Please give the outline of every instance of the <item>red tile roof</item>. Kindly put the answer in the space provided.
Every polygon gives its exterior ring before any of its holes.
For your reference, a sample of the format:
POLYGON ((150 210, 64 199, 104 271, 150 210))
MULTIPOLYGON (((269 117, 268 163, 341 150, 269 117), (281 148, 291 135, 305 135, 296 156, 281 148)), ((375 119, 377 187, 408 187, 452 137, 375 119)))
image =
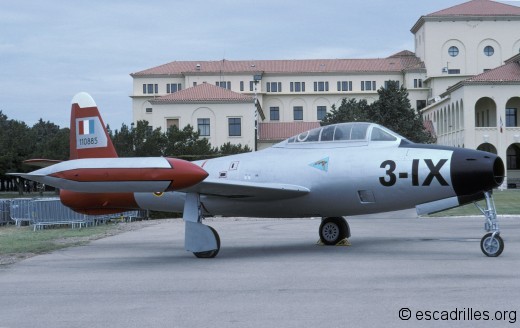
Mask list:
POLYGON ((502 16, 507 17, 516 16, 520 16, 520 7, 497 2, 488 0, 472 0, 467 2, 457 5, 422 16, 419 19, 412 28, 411 31, 413 33, 417 32, 419 28, 423 25, 426 20, 444 19, 463 18, 468 18, 473 17, 477 18, 488 17, 498 17, 502 16))
POLYGON ((429 17, 452 16, 516 16, 520 15, 520 7, 488 0, 473 0, 429 14, 425 16, 429 17))
POLYGON ((423 125, 426 131, 428 131, 433 138, 437 138, 433 122, 430 120, 425 120, 424 122, 423 120, 423 125))
POLYGON ((485 85, 494 84, 494 85, 501 84, 512 84, 516 85, 520 84, 520 53, 508 59, 504 65, 498 67, 474 76, 458 83, 448 88, 447 91, 441 94, 441 98, 466 85, 472 85, 481 84, 485 85))
POLYGON ((520 82, 520 62, 510 62, 506 64, 472 77, 464 81, 466 85, 467 84, 471 84, 473 82, 479 83, 480 82, 520 82))
POLYGON ((206 83, 204 83, 196 86, 173 93, 149 101, 153 104, 182 103, 254 103, 254 97, 234 92, 230 90, 206 83))
POLYGON ((320 59, 298 60, 230 60, 208 61, 175 61, 162 65, 131 74, 132 77, 156 75, 175 75, 196 74, 218 74, 239 73, 243 74, 274 73, 313 73, 346 72, 400 72, 404 69, 420 65, 424 66, 418 57, 411 52, 403 51, 387 58, 367 59, 320 59))
POLYGON ((258 137, 260 141, 281 141, 296 135, 303 132, 316 128, 320 126, 320 122, 270 122, 266 123, 258 123, 258 137))

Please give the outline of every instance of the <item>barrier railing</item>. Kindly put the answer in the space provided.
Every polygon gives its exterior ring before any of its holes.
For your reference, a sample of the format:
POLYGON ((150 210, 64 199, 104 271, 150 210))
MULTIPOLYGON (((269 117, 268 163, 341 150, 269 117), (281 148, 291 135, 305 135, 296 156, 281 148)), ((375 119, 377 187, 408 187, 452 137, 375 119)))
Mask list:
POLYGON ((11 222, 10 211, 10 199, 0 199, 0 225, 2 225, 7 224, 11 222))
MULTIPOLYGON (((100 224, 113 219, 120 218, 128 222, 137 219, 142 219, 147 217, 147 211, 141 210, 136 210, 108 215, 89 215, 77 213, 62 204, 58 198, 44 198, 40 199, 15 199, 9 200, 8 205, 9 212, 7 216, 14 221, 17 226, 21 226, 23 222, 28 222, 34 226, 34 230, 42 229, 50 226, 69 225, 73 228, 79 228, 87 226, 100 224)), ((2 209, 2 203, 0 203, 0 209, 2 209)))

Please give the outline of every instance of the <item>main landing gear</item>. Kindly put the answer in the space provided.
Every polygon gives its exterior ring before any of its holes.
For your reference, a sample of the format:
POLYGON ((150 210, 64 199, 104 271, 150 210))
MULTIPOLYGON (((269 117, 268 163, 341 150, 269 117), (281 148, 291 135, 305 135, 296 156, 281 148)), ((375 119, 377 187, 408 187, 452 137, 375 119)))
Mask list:
POLYGON ((480 243, 481 249, 484 254, 489 257, 497 257, 503 252, 504 246, 504 242, 500 235, 500 231, 497 219, 497 215, 495 206, 491 191, 483 193, 485 194, 486 207, 485 209, 480 206, 476 203, 475 204, 485 217, 486 219, 485 225, 485 229, 488 233, 483 236, 480 243))
POLYGON ((185 250, 193 253, 197 258, 212 258, 216 257, 220 249, 220 239, 216 230, 209 226, 202 224, 203 216, 200 201, 200 195, 197 193, 187 193, 185 202, 183 216, 185 223, 185 250))
POLYGON ((319 228, 319 232, 320 240, 323 244, 328 245, 336 245, 345 239, 350 237, 350 229, 348 224, 345 218, 341 217, 327 217, 323 218, 319 228))

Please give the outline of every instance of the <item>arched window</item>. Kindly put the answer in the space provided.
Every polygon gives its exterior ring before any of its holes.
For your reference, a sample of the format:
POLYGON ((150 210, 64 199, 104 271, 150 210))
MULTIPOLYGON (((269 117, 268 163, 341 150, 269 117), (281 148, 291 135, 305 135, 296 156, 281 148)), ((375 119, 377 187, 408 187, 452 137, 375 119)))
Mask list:
POLYGON ((518 144, 512 144, 512 145, 508 147, 506 154, 507 154, 507 169, 510 170, 516 170, 520 169, 520 144, 516 143, 518 144))

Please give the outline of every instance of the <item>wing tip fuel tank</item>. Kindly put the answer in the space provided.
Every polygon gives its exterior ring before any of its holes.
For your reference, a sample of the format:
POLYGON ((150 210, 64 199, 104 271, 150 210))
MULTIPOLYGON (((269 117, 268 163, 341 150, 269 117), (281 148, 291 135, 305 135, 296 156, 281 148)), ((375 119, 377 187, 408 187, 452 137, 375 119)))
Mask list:
POLYGON ((88 93, 84 92, 78 92, 73 98, 71 102, 72 105, 77 103, 80 108, 97 107, 97 106, 93 98, 88 93))
POLYGON ((159 192, 183 189, 197 184, 209 176, 206 171, 197 165, 183 160, 172 158, 150 158, 151 165, 143 162, 142 166, 136 166, 132 158, 112 158, 110 159, 99 159, 99 161, 92 161, 92 159, 81 159, 59 163, 30 173, 24 174, 20 176, 63 189, 79 192, 87 192, 91 193, 100 192, 159 192), (97 165, 101 160, 106 165, 97 165), (158 162, 162 165, 154 165, 158 162))

